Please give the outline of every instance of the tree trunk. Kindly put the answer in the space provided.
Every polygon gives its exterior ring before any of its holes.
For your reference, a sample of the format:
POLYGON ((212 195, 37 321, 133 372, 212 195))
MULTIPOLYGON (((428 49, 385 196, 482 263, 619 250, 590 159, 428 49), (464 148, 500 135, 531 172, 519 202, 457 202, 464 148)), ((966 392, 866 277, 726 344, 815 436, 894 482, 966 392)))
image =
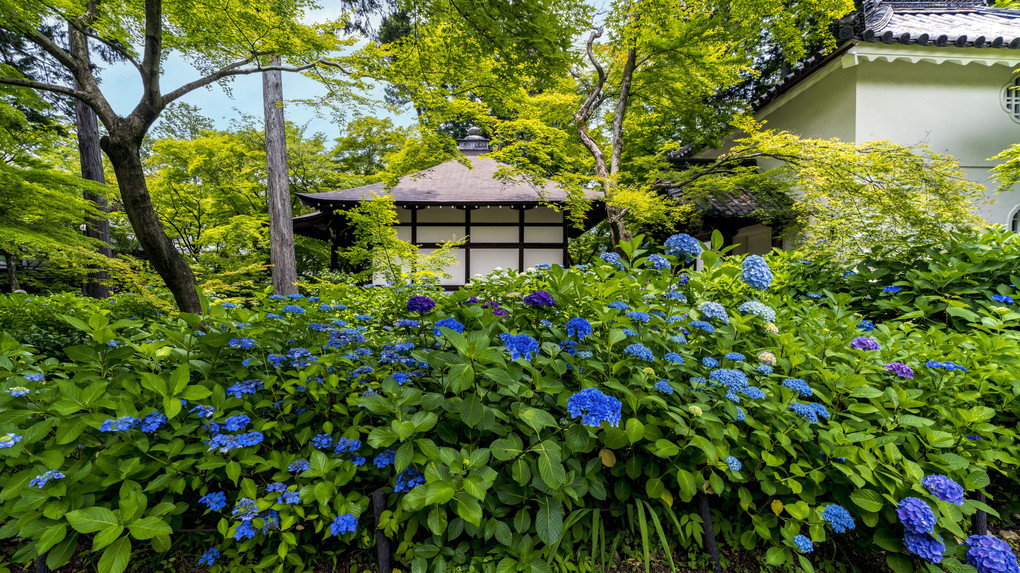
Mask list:
MULTIPOLYGON (((74 99, 78 145, 82 179, 105 183, 99 139, 98 122, 95 111, 81 100, 74 99)), ((104 268, 91 264, 83 289, 84 295, 93 298, 108 298, 111 294, 109 284, 109 272, 104 268)), ((84 235, 96 239, 104 243, 99 249, 99 253, 107 257, 113 256, 110 245, 110 229, 108 219, 101 216, 94 218, 86 217, 84 235)), ((96 209, 102 213, 108 213, 107 199, 103 196, 85 192, 84 196, 85 200, 94 203, 96 209)), ((84 50, 87 56, 87 38, 70 30, 69 34, 73 53, 78 51, 77 43, 82 41, 84 50)), ((82 89, 79 83, 75 82, 75 89, 82 89)))
POLYGON ((104 137, 100 143, 110 160, 115 172, 125 211, 145 255, 172 293, 181 312, 200 314, 202 310, 195 278, 190 268, 167 235, 151 202, 139 153, 139 143, 131 139, 104 137))
MULTIPOLYGON (((263 71, 265 127, 268 175, 268 197, 270 221, 270 259, 273 287, 276 294, 285 295, 297 293, 297 279, 290 191, 287 165, 282 85, 282 73, 278 70, 263 71)), ((273 58, 273 65, 280 66, 280 58, 273 58)))
POLYGON ((10 286, 10 293, 20 289, 17 278, 16 271, 16 261, 11 253, 4 252, 4 257, 6 265, 6 270, 10 286))

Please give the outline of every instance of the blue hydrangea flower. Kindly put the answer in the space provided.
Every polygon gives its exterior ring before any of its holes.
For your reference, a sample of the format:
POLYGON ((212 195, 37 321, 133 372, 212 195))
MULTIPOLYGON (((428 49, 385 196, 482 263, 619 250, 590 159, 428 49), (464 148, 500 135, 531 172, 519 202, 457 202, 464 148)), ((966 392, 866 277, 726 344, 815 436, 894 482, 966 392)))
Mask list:
POLYGON ((742 468, 742 464, 738 459, 733 456, 730 456, 725 459, 726 466, 733 471, 740 471, 742 468))
POLYGON ((741 265, 743 270, 741 277, 744 282, 749 286, 758 290, 767 290, 770 286, 773 279, 773 275, 767 263, 763 257, 756 255, 750 255, 744 259, 741 265))
POLYGON ((943 501, 954 504, 959 506, 964 504, 964 489, 960 484, 944 475, 938 474, 925 476, 921 481, 922 485, 933 495, 937 498, 943 501))
POLYGON ((307 460, 298 460, 292 463, 288 467, 288 471, 292 473, 300 473, 305 471, 310 468, 310 464, 307 460))
POLYGON ((788 408, 811 423, 818 423, 818 415, 816 409, 809 404, 794 403, 788 408))
POLYGON ((612 252, 601 253, 600 257, 602 260, 612 265, 619 270, 623 270, 625 266, 619 254, 612 252))
POLYGON ((397 477, 394 490, 397 493, 407 492, 416 487, 425 483, 425 477, 416 468, 410 466, 402 472, 397 477))
POLYGON ((573 418, 581 417, 583 424, 592 427, 599 427, 603 421, 612 426, 618 426, 621 418, 622 403, 617 399, 602 392, 595 388, 586 388, 568 398, 567 407, 569 415, 573 418))
POLYGON ((930 533, 921 533, 919 534, 907 531, 904 536, 904 545, 908 552, 912 553, 920 557, 929 563, 936 564, 940 563, 946 549, 940 537, 930 533))
POLYGON ((348 533, 352 533, 356 531, 358 522, 357 518, 351 514, 341 514, 334 519, 330 526, 331 535, 338 536, 348 533))
POLYGON ((115 419, 109 419, 103 422, 100 428, 100 432, 123 432, 131 429, 139 422, 136 418, 129 416, 125 416, 115 419))
POLYGON ((223 424, 227 431, 240 431, 245 429, 251 421, 248 415, 243 414, 239 414, 227 418, 223 424))
POLYGON ((236 398, 242 398, 243 395, 248 394, 254 394, 263 388, 263 383, 259 380, 244 380, 246 381, 237 382, 226 389, 226 393, 236 398))
POLYGON ((258 531, 251 523, 250 521, 244 521, 237 526, 233 539, 240 541, 242 540, 254 538, 258 531))
POLYGON ((608 307, 616 309, 623 311, 629 310, 630 306, 626 302, 622 301, 615 301, 608 304, 608 307))
POLYGON ((796 535, 793 541, 799 552, 804 553, 811 553, 813 550, 813 544, 810 539, 803 535, 796 535))
POLYGON ((463 333, 465 327, 453 317, 440 320, 435 323, 434 332, 434 336, 442 336, 441 328, 448 328, 458 333, 463 333))
POLYGON ((624 334, 628 337, 633 337, 638 336, 637 332, 631 329, 627 328, 623 328, 622 330, 624 334))
POLYGON ((729 320, 728 315, 725 309, 721 304, 713 302, 704 302, 699 308, 702 315, 708 319, 717 320, 723 324, 728 324, 729 320))
POLYGON ((774 322, 776 318, 776 311, 770 307, 758 301, 747 301, 738 306, 738 311, 760 317, 766 322, 774 322))
POLYGON ((669 300, 674 300, 682 302, 687 302, 686 296, 682 293, 675 290, 671 290, 661 295, 665 298, 669 300))
POLYGON ((991 299, 994 301, 1009 304, 1013 304, 1014 300, 1011 296, 1007 295, 996 294, 991 296, 991 299))
POLYGON ((684 359, 679 354, 674 352, 670 352, 665 355, 664 359, 669 362, 679 364, 684 364, 684 359))
POLYGON ((669 237, 664 243, 665 251, 667 255, 678 257, 682 257, 685 262, 691 262, 699 257, 702 251, 702 243, 688 234, 681 233, 669 237))
POLYGON ((651 254, 647 259, 646 264, 652 267, 657 270, 666 270, 672 268, 668 260, 662 256, 657 254, 651 254))
POLYGON ((292 293, 287 295, 287 299, 288 298, 292 300, 296 300, 303 299, 304 297, 305 296, 299 293, 292 293))
POLYGON ((761 364, 755 369, 760 373, 765 375, 769 375, 773 373, 773 368, 765 364, 761 364))
POLYGON ((255 347, 257 343, 254 339, 247 337, 243 337, 239 338, 233 338, 229 340, 229 346, 246 350, 249 350, 255 347))
POLYGON ((822 516, 835 533, 842 533, 846 531, 855 529, 855 523, 851 515, 846 509, 838 505, 832 504, 827 506, 823 509, 822 516))
POLYGON ((218 511, 226 506, 226 494, 223 492, 211 492, 199 498, 199 502, 205 504, 210 511, 218 511))
POLYGON ((66 477, 64 474, 56 470, 49 470, 31 480, 28 486, 42 488, 48 481, 59 479, 66 477))
POLYGON ((356 320, 365 322, 366 321, 370 321, 374 318, 370 315, 364 314, 359 314, 355 316, 356 320))
POLYGON ((718 360, 712 357, 703 357, 701 360, 702 365, 707 368, 715 368, 719 366, 718 360))
POLYGON ((13 397, 20 397, 28 395, 29 389, 25 387, 21 386, 17 386, 7 389, 8 393, 13 397))
POLYGON ((281 482, 271 482, 267 487, 267 492, 281 492, 286 491, 287 485, 281 482))
POLYGON ((746 374, 739 370, 721 368, 710 371, 709 379, 732 389, 738 389, 747 386, 747 379, 746 374))
POLYGON ((928 504, 921 500, 915 497, 907 497, 900 501, 896 510, 898 516, 906 531, 918 534, 932 532, 937 520, 932 510, 928 504))
POLYGON ((500 338, 504 344, 504 348, 510 351, 512 361, 522 357, 526 361, 530 361, 535 354, 538 353, 540 348, 539 343, 530 336, 526 334, 513 335, 509 333, 501 333, 500 338))
POLYGON ((241 498, 236 501, 235 507, 232 511, 231 515, 243 522, 250 521, 257 517, 258 511, 258 506, 256 501, 250 498, 241 498))
POLYGON ((33 382, 40 382, 44 381, 44 377, 42 374, 34 373, 22 375, 27 380, 33 382))
POLYGON ((681 334, 678 334, 671 337, 670 341, 675 344, 686 344, 687 340, 685 336, 681 334))
POLYGON ((283 313, 301 314, 305 314, 305 309, 298 305, 287 305, 282 308, 283 313))
POLYGON ((897 293, 901 291, 901 287, 893 285, 889 285, 891 286, 885 286, 882 290, 883 293, 897 293))
POLYGON ((627 312, 626 316, 631 319, 637 322, 646 323, 650 322, 650 315, 647 313, 638 311, 627 312))
POLYGON ((799 393, 801 397, 807 398, 812 396, 813 392, 809 385, 803 379, 787 379, 782 382, 783 386, 799 393))
POLYGON ((659 392, 666 395, 673 395, 674 391, 673 387, 664 379, 663 379, 655 383, 654 388, 659 392))
POLYGON ((366 458, 362 456, 356 455, 352 456, 350 460, 353 465, 359 467, 363 466, 366 462, 366 458))
POLYGON ((313 437, 311 442, 314 447, 321 449, 325 449, 331 447, 333 443, 333 438, 329 434, 323 433, 313 437))
POLYGON ((736 361, 743 361, 746 359, 744 355, 738 352, 729 352, 724 355, 724 359, 736 361))
POLYGON ((576 336, 578 340, 583 340, 585 336, 593 334, 593 330, 591 325, 585 318, 572 318, 566 322, 566 328, 568 336, 576 336))
POLYGON ((979 573, 1020 573, 1020 566, 1009 544, 990 535, 972 535, 962 544, 968 547, 966 554, 966 563, 977 568, 979 573))
POLYGON ((746 415, 744 411, 740 407, 736 407, 737 411, 737 413, 736 420, 740 421, 744 421, 746 419, 746 415))
POLYGON ((875 327, 874 322, 867 320, 862 320, 857 326, 857 328, 868 332, 872 331, 875 327))
POLYGON ((156 431, 161 427, 166 424, 168 420, 166 416, 158 412, 153 412, 138 422, 137 427, 139 430, 145 433, 152 433, 156 431))
POLYGON ((337 440, 334 449, 334 453, 338 454, 343 453, 352 453, 361 448, 362 444, 361 440, 351 439, 346 437, 342 437, 337 440))
POLYGON ((654 357, 652 351, 648 348, 641 344, 636 343, 628 346, 624 349, 624 353, 648 361, 654 361, 654 357))
POLYGON ((216 559, 220 556, 220 552, 214 548, 209 548, 201 555, 197 562, 198 565, 202 565, 206 566, 211 567, 215 564, 216 559))
POLYGON ((388 449, 375 456, 373 462, 376 467, 380 469, 393 465, 395 458, 395 451, 388 449))

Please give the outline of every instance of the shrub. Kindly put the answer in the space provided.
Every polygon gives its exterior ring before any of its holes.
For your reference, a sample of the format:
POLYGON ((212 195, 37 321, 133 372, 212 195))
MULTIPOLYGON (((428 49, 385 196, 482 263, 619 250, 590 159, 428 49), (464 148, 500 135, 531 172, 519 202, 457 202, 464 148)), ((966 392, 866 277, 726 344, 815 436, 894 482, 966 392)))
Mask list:
MULTIPOLYGON (((911 496, 931 507, 949 566, 959 566, 968 515, 994 509, 974 499, 993 473, 1016 480, 1014 369, 1020 350, 1015 339, 988 332, 958 333, 901 321, 881 323, 871 333, 879 350, 851 349, 861 317, 846 308, 850 295, 833 295, 833 305, 807 298, 775 296, 744 284, 740 262, 704 252, 705 271, 684 274, 683 262, 667 254, 668 270, 637 242, 620 246, 625 256, 612 264, 505 273, 445 296, 412 288, 323 287, 314 297, 269 297, 248 305, 210 304, 205 315, 111 321, 105 314, 70 320, 89 342, 66 349, 67 362, 36 355, 7 336, 0 345, 0 436, 15 435, 0 451, 0 537, 25 539, 13 559, 21 563, 45 552, 52 568, 67 561, 79 546, 97 555, 100 571, 120 571, 139 546, 166 553, 184 536, 174 530, 211 528, 201 562, 228 570, 249 567, 290 572, 372 545, 376 525, 397 542, 397 558, 413 570, 547 571, 595 561, 606 543, 636 523, 646 555, 656 539, 668 557, 674 544, 697 547, 703 525, 692 503, 696 495, 708 496, 722 532, 748 548, 765 546, 767 563, 812 569, 812 558, 798 551, 835 542, 863 551, 885 550, 894 571, 912 569, 896 507, 911 496), (921 481, 936 473, 963 486, 963 505, 939 500, 921 481), (385 491, 388 509, 377 524, 367 514, 371 493, 385 491), (430 296, 437 306, 424 312, 406 310, 413 296, 430 296), (912 367, 913 378, 899 377, 885 367, 896 362, 912 367)), ((909 544, 931 559, 935 542, 909 544)), ((777 264, 776 283, 789 274, 777 264)))

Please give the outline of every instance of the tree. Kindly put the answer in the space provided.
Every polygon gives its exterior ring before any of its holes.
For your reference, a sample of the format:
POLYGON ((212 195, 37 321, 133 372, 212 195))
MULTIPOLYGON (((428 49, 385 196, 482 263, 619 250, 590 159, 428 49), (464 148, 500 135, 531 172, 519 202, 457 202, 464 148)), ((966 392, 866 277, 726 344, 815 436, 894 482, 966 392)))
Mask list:
POLYGON ((672 187, 689 200, 740 189, 752 190, 765 196, 776 195, 793 198, 793 240, 810 247, 819 256, 855 262, 879 250, 888 258, 901 257, 917 248, 945 243, 960 231, 976 227, 980 222, 973 209, 981 195, 981 186, 965 180, 956 159, 932 152, 925 146, 906 147, 888 142, 849 143, 836 140, 801 139, 789 133, 758 129, 759 125, 744 122, 745 134, 711 163, 675 175, 669 183, 662 183, 659 187, 672 187), (763 171, 749 159, 771 169, 763 171))
MULTIPOLYGON (((700 143, 697 132, 721 125, 698 125, 699 121, 715 113, 708 102, 724 89, 739 84, 753 69, 762 41, 776 45, 791 63, 804 56, 805 46, 829 37, 828 22, 853 10, 853 3, 845 0, 818 0, 792 5, 780 1, 714 0, 680 3, 673 0, 617 0, 612 3, 603 25, 591 31, 585 43, 583 56, 588 70, 572 68, 571 72, 580 84, 583 100, 573 113, 578 135, 594 159, 595 175, 606 197, 608 218, 616 240, 629 240, 624 217, 631 207, 615 200, 621 191, 653 193, 646 175, 657 171, 649 166, 648 158, 661 158, 663 148, 675 142, 700 143), (642 127, 638 142, 645 153, 627 153, 629 134, 636 127, 642 127), (596 43, 605 36, 605 43, 596 43)), ((743 111, 736 105, 732 113, 743 111)))
POLYGON ((342 26, 340 22, 309 25, 300 22, 308 3, 298 0, 285 0, 263 5, 222 5, 215 11, 205 5, 177 0, 146 0, 138 4, 109 4, 103 0, 70 1, 58 7, 39 0, 0 0, 0 31, 32 43, 74 78, 74 84, 34 80, 6 67, 0 75, 0 83, 75 97, 93 109, 108 132, 101 142, 115 172, 125 211, 149 261, 167 284, 182 312, 201 312, 195 278, 187 263, 174 247, 151 203, 140 153, 143 138, 166 106, 198 88, 239 75, 255 73, 268 69, 299 71, 330 63, 322 59, 345 45, 332 31, 342 26), (114 112, 101 86, 97 72, 89 64, 86 37, 105 47, 137 69, 143 93, 136 107, 126 116, 114 112), (193 81, 166 92, 161 84, 161 63, 173 49, 189 59, 204 74, 193 81), (66 48, 44 33, 47 22, 61 21, 70 27, 71 49, 66 48), (266 66, 275 54, 296 65, 266 66))

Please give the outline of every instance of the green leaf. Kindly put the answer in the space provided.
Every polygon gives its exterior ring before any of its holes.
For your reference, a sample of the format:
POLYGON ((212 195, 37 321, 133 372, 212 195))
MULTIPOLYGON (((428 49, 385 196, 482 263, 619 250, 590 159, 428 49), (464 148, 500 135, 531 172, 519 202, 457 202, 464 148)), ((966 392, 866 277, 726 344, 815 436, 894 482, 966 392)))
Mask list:
POLYGON ((535 524, 537 533, 540 539, 548 545, 551 545, 559 541, 563 531, 563 511, 560 502, 551 497, 547 497, 539 501, 539 509, 535 518, 535 524))
POLYGON ((784 548, 779 547, 770 547, 766 553, 766 564, 774 566, 782 565, 786 561, 784 548))
POLYGON ((158 517, 154 516, 149 516, 138 520, 128 525, 129 532, 134 539, 145 540, 150 539, 159 535, 168 535, 172 534, 172 529, 169 524, 158 517))
POLYGON ((446 480, 429 483, 426 487, 425 504, 445 504, 451 500, 455 496, 456 491, 451 482, 446 480))
POLYGON ((854 387, 849 394, 854 397, 865 398, 870 399, 879 397, 883 395, 882 391, 870 386, 860 386, 854 387))
POLYGON ((688 502, 698 493, 698 483, 692 473, 682 469, 677 469, 677 479, 680 490, 680 497, 684 502, 688 502))
POLYGON ((543 482, 551 488, 556 489, 562 485, 565 479, 565 470, 561 462, 560 454, 558 448, 548 442, 543 442, 534 447, 538 454, 538 461, 539 475, 543 482))
POLYGON ((886 553, 886 562, 890 569, 895 573, 913 573, 915 570, 911 559, 899 553, 886 553))
POLYGON ((644 424, 636 418, 629 418, 626 423, 625 428, 628 439, 632 445, 644 437, 644 424))
POLYGON ((880 511, 884 505, 884 501, 880 494, 872 490, 856 490, 850 494, 851 500, 859 507, 865 511, 870 513, 874 513, 880 511))
POLYGON ((484 418, 484 414, 485 410, 480 397, 478 394, 472 393, 460 403, 460 412, 462 421, 468 426, 473 428, 478 426, 484 418))
POLYGON ((523 442, 516 434, 511 434, 506 438, 501 438, 496 440, 491 443, 489 448, 493 457, 501 461, 506 461, 523 454, 523 442))
POLYGON ((528 408, 521 413, 520 418, 533 429, 538 433, 544 428, 558 426, 555 418, 547 411, 534 408, 528 408))
POLYGON ((456 507, 458 515, 466 521, 478 527, 481 527, 482 511, 481 506, 476 498, 463 494, 458 494, 456 498, 456 507))
POLYGON ((654 455, 665 458, 676 456, 681 451, 678 445, 666 439, 658 439, 655 443, 654 455))
POLYGON ((61 567, 69 561, 74 554, 77 548, 77 535, 73 534, 49 550, 45 560, 46 564, 51 570, 55 570, 61 567))
POLYGON ((58 523, 51 526, 45 530, 36 543, 36 552, 41 555, 44 554, 65 538, 67 528, 64 523, 58 523))
POLYGON ((77 531, 83 533, 91 533, 99 531, 107 527, 112 526, 119 525, 119 521, 113 511, 102 507, 92 507, 70 512, 65 516, 73 528, 77 531))
POLYGON ((130 559, 131 551, 131 544, 129 538, 125 536, 120 538, 104 550, 98 565, 98 573, 121 573, 126 569, 130 559))
POLYGON ((117 525, 108 527, 97 533, 93 541, 93 551, 97 551, 111 544, 119 539, 125 528, 121 525, 117 525))
POLYGON ((454 364, 451 368, 447 378, 450 389, 454 394, 459 394, 473 388, 475 379, 475 373, 471 364, 454 364))
POLYGON ((369 445, 375 448, 385 448, 393 444, 397 439, 396 433, 388 426, 384 426, 373 429, 369 434, 367 440, 369 445))

